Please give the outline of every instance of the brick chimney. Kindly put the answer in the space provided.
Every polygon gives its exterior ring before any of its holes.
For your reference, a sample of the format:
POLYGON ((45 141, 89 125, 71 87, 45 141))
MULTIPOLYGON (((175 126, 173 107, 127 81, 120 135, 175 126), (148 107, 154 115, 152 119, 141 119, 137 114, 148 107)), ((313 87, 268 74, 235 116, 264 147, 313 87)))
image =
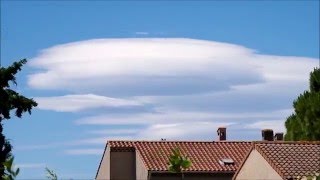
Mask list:
POLYGON ((283 141, 283 137, 284 133, 275 133, 274 137, 274 141, 283 141))
POLYGON ((223 141, 226 140, 226 127, 220 127, 217 129, 217 133, 219 137, 219 141, 223 141))
POLYGON ((263 129, 262 132, 262 140, 267 141, 273 141, 274 138, 273 131, 272 129, 263 129))

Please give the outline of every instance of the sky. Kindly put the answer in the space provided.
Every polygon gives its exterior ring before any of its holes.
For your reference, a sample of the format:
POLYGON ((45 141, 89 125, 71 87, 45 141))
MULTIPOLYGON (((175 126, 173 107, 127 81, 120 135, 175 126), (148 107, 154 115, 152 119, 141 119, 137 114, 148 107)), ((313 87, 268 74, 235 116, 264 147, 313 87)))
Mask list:
POLYGON ((86 179, 94 179, 107 140, 159 140, 163 138, 170 140, 200 140, 213 141, 217 140, 216 129, 221 126, 227 127, 227 140, 261 140, 261 129, 271 128, 276 132, 285 132, 284 121, 293 111, 292 102, 299 94, 308 89, 309 74, 319 63, 319 1, 310 1, 158 1, 1 1, 1 66, 7 66, 20 59, 27 58, 28 62, 18 76, 18 86, 11 87, 26 96, 34 98, 40 105, 32 111, 32 115, 25 114, 22 119, 14 118, 4 123, 5 133, 14 147, 15 163, 21 170, 19 179, 40 179, 45 177, 44 167, 52 168, 61 178, 86 179))

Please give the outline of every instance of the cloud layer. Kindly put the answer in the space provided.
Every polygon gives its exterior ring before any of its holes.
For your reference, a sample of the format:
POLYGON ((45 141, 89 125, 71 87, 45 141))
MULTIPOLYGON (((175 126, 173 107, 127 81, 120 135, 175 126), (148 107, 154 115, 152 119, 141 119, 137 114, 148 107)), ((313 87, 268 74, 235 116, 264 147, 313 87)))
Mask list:
MULTIPOLYGON (((39 55, 32 59, 32 65, 43 70, 29 76, 29 85, 35 88, 46 89, 63 89, 88 91, 92 92, 98 89, 108 94, 123 95, 136 95, 187 94, 229 89, 232 85, 243 85, 253 83, 264 82, 263 74, 258 71, 265 68, 252 60, 253 56, 257 56, 252 50, 239 46, 231 44, 199 40, 171 38, 173 39, 140 38, 142 39, 99 39, 59 45, 42 51, 39 55)), ((273 59, 271 56, 266 59, 273 59)))
MULTIPOLYGON (((273 128, 277 131, 284 131, 283 121, 292 111, 291 106, 294 99, 300 93, 307 89, 309 72, 317 65, 317 59, 302 57, 278 56, 262 54, 254 50, 238 45, 212 41, 178 38, 123 38, 121 39, 96 39, 59 45, 43 50, 31 60, 31 64, 36 70, 28 78, 29 86, 36 89, 49 90, 68 90, 72 95, 36 98, 40 109, 52 110, 62 112, 75 112, 100 108, 116 108, 121 113, 115 114, 109 111, 103 112, 99 111, 95 116, 83 117, 75 121, 75 124, 95 127, 108 126, 129 126, 128 130, 121 127, 117 133, 117 128, 105 133, 101 130, 92 130, 89 138, 76 142, 80 144, 95 144, 104 143, 106 139, 114 138, 127 139, 157 139, 161 138, 174 139, 214 139, 215 128, 219 126, 228 126, 236 132, 240 131, 250 137, 252 132, 265 128, 273 128), (123 107, 144 107, 130 113, 123 107), (142 126, 137 129, 131 128, 132 125, 142 126)), ((82 154, 86 152, 81 150, 67 152, 73 154, 82 154)), ((97 151, 86 151, 94 153, 97 151)))
POLYGON ((79 94, 75 95, 56 96, 50 97, 35 97, 35 99, 38 103, 39 104, 38 108, 40 109, 47 110, 52 110, 60 112, 76 112, 78 111, 91 109, 105 107, 118 107, 137 106, 141 106, 142 104, 136 101, 116 98, 113 98, 91 94, 79 94))

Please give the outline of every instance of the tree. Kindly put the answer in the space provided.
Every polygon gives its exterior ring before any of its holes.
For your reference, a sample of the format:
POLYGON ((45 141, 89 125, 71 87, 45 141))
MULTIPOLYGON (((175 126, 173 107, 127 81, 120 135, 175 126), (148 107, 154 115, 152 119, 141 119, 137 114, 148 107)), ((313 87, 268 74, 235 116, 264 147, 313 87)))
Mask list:
POLYGON ((9 157, 11 158, 8 158, 4 164, 3 163, 5 171, 3 176, 2 177, 3 180, 14 180, 18 174, 19 174, 20 170, 19 168, 15 169, 13 165, 14 157, 9 157))
POLYGON ((310 86, 309 91, 305 91, 304 93, 299 95, 299 96, 293 103, 294 113, 288 117, 285 123, 286 128, 287 132, 285 136, 285 140, 289 140, 296 141, 302 140, 313 141, 320 140, 320 68, 315 68, 310 74, 309 82, 310 86))
POLYGON ((45 170, 47 174, 46 176, 48 180, 58 180, 58 176, 57 175, 54 171, 49 169, 50 168, 46 167, 45 170))
POLYGON ((27 98, 21 95, 10 88, 10 84, 17 85, 16 78, 16 74, 20 71, 22 66, 27 63, 27 59, 22 59, 21 61, 15 62, 10 66, 6 68, 0 66, 0 177, 3 177, 5 173, 5 165, 12 157, 12 162, 13 160, 11 152, 12 148, 9 141, 5 137, 3 134, 3 121, 11 118, 10 114, 11 110, 15 112, 15 116, 21 118, 23 113, 28 112, 30 115, 32 108, 37 106, 37 103, 32 99, 27 98))
POLYGON ((179 148, 174 148, 176 149, 172 149, 172 153, 169 157, 169 164, 168 169, 170 172, 177 173, 181 173, 181 178, 184 179, 184 177, 183 170, 184 170, 190 167, 192 164, 191 160, 187 157, 189 156, 183 156, 179 148))

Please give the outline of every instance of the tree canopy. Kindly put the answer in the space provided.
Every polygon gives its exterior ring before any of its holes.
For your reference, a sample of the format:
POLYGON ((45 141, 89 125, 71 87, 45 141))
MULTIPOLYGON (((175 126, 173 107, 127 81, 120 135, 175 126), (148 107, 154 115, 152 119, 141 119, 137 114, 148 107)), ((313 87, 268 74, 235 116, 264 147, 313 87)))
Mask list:
POLYGON ((306 140, 311 141, 320 140, 320 68, 316 68, 310 73, 309 86, 309 90, 299 95, 297 99, 293 103, 294 113, 288 117, 285 123, 286 128, 287 132, 285 136, 285 140, 293 140, 291 141, 306 140))
POLYGON ((14 111, 16 117, 21 118, 23 113, 27 112, 30 114, 33 107, 37 106, 37 103, 32 99, 27 98, 13 90, 12 91, 11 85, 17 85, 16 79, 16 75, 21 69, 21 68, 27 61, 26 59, 22 59, 21 61, 15 62, 10 66, 6 68, 4 67, 0 67, 0 177, 5 178, 4 176, 7 169, 8 161, 10 166, 13 160, 11 152, 12 148, 9 141, 8 141, 3 134, 3 120, 9 120, 11 117, 10 111, 14 111))

